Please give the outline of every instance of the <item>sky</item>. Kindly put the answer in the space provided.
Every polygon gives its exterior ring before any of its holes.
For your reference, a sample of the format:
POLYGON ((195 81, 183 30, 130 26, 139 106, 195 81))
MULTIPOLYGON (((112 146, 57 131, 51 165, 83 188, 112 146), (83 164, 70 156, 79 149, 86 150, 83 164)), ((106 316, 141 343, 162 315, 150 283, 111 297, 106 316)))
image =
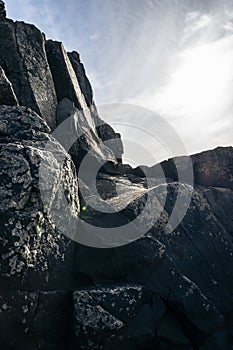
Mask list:
POLYGON ((125 160, 133 164, 153 164, 172 155, 191 154, 220 146, 232 145, 233 113, 233 0, 68 0, 64 1, 34 0, 6 0, 8 17, 34 24, 46 33, 47 38, 62 41, 69 52, 75 50, 79 52, 93 87, 95 99, 103 118, 111 123, 122 134, 126 144, 125 160), (168 150, 160 134, 166 132, 166 125, 172 128, 184 145, 183 149, 179 147, 168 150), (125 104, 125 108, 120 108, 118 112, 123 114, 118 122, 115 103, 125 104), (164 131, 157 127, 160 116, 164 121, 164 131), (127 146, 131 137, 135 145, 127 146), (146 152, 152 155, 147 157, 146 152))

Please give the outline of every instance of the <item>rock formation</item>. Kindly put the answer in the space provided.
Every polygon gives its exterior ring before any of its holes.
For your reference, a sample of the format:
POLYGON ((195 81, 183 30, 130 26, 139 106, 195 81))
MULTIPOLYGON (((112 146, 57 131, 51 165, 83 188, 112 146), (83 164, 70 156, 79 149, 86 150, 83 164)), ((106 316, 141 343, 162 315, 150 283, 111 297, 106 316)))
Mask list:
POLYGON ((57 101, 52 77, 46 56, 45 47, 45 37, 35 26, 21 22, 14 22, 11 20, 7 19, 4 21, 0 21, 0 65, 4 70, 7 77, 12 84, 16 96, 20 104, 29 107, 43 117, 51 128, 55 128, 55 114, 57 101))
POLYGON ((60 145, 49 134, 49 129, 45 121, 29 109, 25 107, 12 107, 0 106, 0 117, 1 187, 0 221, 1 233, 1 271, 0 280, 2 289, 35 290, 39 289, 60 288, 62 284, 72 285, 72 259, 73 243, 59 233, 48 216, 49 212, 48 208, 52 207, 59 189, 59 181, 68 186, 66 189, 67 197, 74 205, 76 212, 70 212, 69 216, 78 215, 79 209, 78 191, 74 168, 71 160, 60 145), (54 178, 54 184, 40 178, 45 174, 39 174, 39 165, 43 162, 45 172, 52 173, 54 178), (39 182, 43 182, 43 191, 50 193, 47 202, 41 200, 39 182), (60 170, 58 161, 53 152, 64 157, 65 161, 63 169, 60 170), (50 151, 44 149, 45 143, 49 140, 52 146, 50 151))
POLYGON ((8 80, 2 67, 0 67, 0 104, 10 105, 11 106, 18 105, 18 101, 13 89, 12 85, 9 80, 8 80))
POLYGON ((6 14, 5 3, 2 1, 0 1, 0 20, 4 20, 6 18, 6 14))
POLYGON ((102 121, 95 106, 92 89, 78 54, 74 52, 67 54, 61 43, 45 39, 44 35, 32 25, 5 19, 4 3, 0 3, 0 31, 0 223, 0 342, 3 349, 28 350, 36 349, 47 350, 81 349, 90 350, 177 350, 230 350, 233 346, 233 222, 232 218, 233 204, 233 150, 230 146, 192 156, 194 172, 194 189, 186 178, 185 157, 169 160, 161 164, 168 182, 164 184, 158 177, 158 164, 146 171, 157 186, 148 188, 143 167, 134 169, 121 163, 123 148, 120 136, 107 124, 102 121), (71 224, 79 218, 92 225, 106 228, 132 222, 131 229, 136 231, 138 227, 132 223, 137 216, 148 228, 146 234, 128 245, 108 249, 87 247, 68 238, 76 234, 85 235, 81 225, 71 224), (184 201, 192 194, 192 199, 186 215, 180 225, 170 233, 165 230, 177 197, 179 188, 184 201), (86 178, 77 175, 82 159, 92 150, 91 166, 103 165, 97 175, 90 166, 86 175, 96 184, 98 194, 93 192, 86 178), (84 189, 86 195, 94 206, 99 193, 105 205, 114 209, 112 214, 105 214, 86 204, 80 186, 84 189), (179 185, 175 165, 178 161, 182 170, 184 181, 179 185), (151 199, 149 212, 140 216, 149 195, 151 199), (103 143, 110 139, 116 139, 115 148, 103 143), (68 147, 72 137, 78 136, 72 147, 68 147), (155 215, 162 208, 161 214, 157 220, 155 215))

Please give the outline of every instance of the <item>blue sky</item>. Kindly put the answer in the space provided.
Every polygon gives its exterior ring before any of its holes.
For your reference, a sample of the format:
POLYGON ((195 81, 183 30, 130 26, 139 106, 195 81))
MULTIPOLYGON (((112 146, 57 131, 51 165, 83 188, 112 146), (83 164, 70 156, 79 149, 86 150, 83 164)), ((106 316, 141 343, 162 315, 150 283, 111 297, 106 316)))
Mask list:
MULTIPOLYGON (((148 108, 161 116, 173 126, 183 141, 189 154, 221 145, 232 145, 233 111, 233 2, 229 0, 82 0, 53 1, 43 0, 38 2, 34 0, 6 0, 8 17, 33 23, 41 29, 50 38, 63 41, 67 50, 77 50, 80 54, 93 87, 97 104, 120 102, 135 104, 148 108)), ((158 155, 157 160, 168 157, 149 139, 144 141, 146 147, 158 155)), ((156 131, 156 117, 154 123, 150 118, 150 126, 145 119, 145 128, 156 131)), ((118 127, 125 138, 131 131, 125 127, 118 127)), ((135 163, 142 163, 145 157, 139 156, 135 163)), ((112 120, 110 114, 104 118, 112 120)), ((140 139, 140 133, 136 134, 136 139, 140 139)), ((133 123, 133 114, 130 119, 133 123)))

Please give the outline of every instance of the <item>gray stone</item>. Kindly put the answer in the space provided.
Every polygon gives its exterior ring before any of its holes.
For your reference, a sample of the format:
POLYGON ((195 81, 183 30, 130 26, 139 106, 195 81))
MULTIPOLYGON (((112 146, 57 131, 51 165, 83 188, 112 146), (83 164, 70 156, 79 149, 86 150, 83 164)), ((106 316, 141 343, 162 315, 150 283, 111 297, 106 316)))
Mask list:
POLYGON ((12 85, 8 79, 7 78, 3 69, 0 66, 0 105, 12 105, 10 106, 18 105, 18 101, 13 89, 12 85))
POLYGON ((20 104, 29 107, 43 117, 47 122, 49 126, 53 129, 55 126, 56 96, 53 82, 45 51, 45 37, 35 26, 21 22, 14 22, 8 19, 0 22, 0 63, 13 87, 15 93, 20 104))
MULTIPOLYGON (((217 187, 233 189, 233 147, 218 147, 217 149, 202 152, 202 153, 191 155, 191 160, 193 166, 194 184, 205 187, 217 187)), ((189 167, 190 163, 187 161, 187 157, 176 157, 150 167, 143 166, 135 168, 133 172, 136 175, 144 177, 143 169, 147 171, 147 176, 154 178, 158 177, 162 167, 164 174, 168 181, 179 181, 176 166, 178 165, 180 174, 182 174, 183 181, 189 184, 190 180, 189 171, 190 171, 189 167)))
POLYGON ((113 152, 119 163, 122 163, 122 156, 124 152, 123 145, 120 134, 115 132, 112 127, 108 124, 104 122, 99 118, 98 120, 96 117, 97 132, 99 136, 102 140, 113 152))
MULTIPOLYGON (((86 103, 90 110, 93 119, 94 119, 98 136, 100 137, 103 142, 110 140, 113 140, 114 142, 109 143, 108 146, 113 152, 116 158, 121 162, 122 158, 123 150, 123 146, 120 134, 115 132, 111 126, 106 123, 99 117, 97 109, 95 103, 93 99, 93 93, 91 85, 85 71, 83 64, 81 63, 79 54, 74 51, 68 54, 69 59, 72 66, 78 82, 81 92, 85 99, 86 103)), ((73 101, 76 99, 68 97, 73 101)), ((79 104, 75 105, 79 108, 79 104)), ((64 90, 62 93, 64 94, 64 90)))
POLYGON ((0 215, 1 239, 0 257, 1 272, 0 277, 1 285, 5 288, 34 290, 40 288, 64 288, 72 284, 73 259, 74 244, 62 234, 69 225, 70 220, 77 219, 79 212, 78 187, 73 165, 69 156, 54 138, 45 134, 48 129, 43 119, 25 107, 12 107, 0 106, 0 126, 2 136, 0 146, 1 159, 0 164, 1 194, 0 215), (55 227, 54 219, 62 213, 60 221, 55 221, 60 230, 55 227), (18 128, 21 122, 21 134, 18 128), (61 159, 64 163, 61 169, 61 159), (50 146, 45 148, 48 141, 50 146), (30 139, 31 133, 35 137, 30 139), (10 138, 11 131, 14 137, 10 138), (35 138, 38 131, 38 139, 35 138))
POLYGON ((119 286, 115 285, 114 287, 104 287, 81 290, 74 292, 75 316, 74 324, 77 343, 81 349, 91 350, 98 349, 111 349, 115 350, 120 349, 152 349, 153 343, 155 343, 155 332, 164 314, 166 309, 162 301, 152 293, 149 293, 140 286, 134 285, 125 285, 119 286), (150 342, 150 347, 145 346, 150 342))
POLYGON ((68 51, 68 56, 78 80, 81 91, 86 101, 87 106, 90 107, 94 105, 92 88, 89 80, 87 77, 85 69, 83 64, 81 63, 79 54, 74 51, 70 53, 68 51))
POLYGON ((97 170, 106 162, 111 162, 117 164, 117 161, 111 149, 105 146, 100 138, 99 138, 95 128, 94 122, 87 107, 85 107, 85 110, 80 110, 74 107, 73 103, 69 99, 65 98, 58 104, 57 111, 57 119, 58 123, 62 123, 57 129, 54 135, 59 141, 70 153, 77 170, 78 170, 83 159, 89 153, 89 168, 86 167, 85 175, 85 179, 81 179, 86 181, 88 177, 94 179, 98 173, 93 174, 96 165, 99 164, 97 170))
POLYGON ((59 102, 66 98, 72 101, 78 109, 85 111, 87 107, 85 99, 82 93, 75 73, 68 56, 66 52, 62 43, 56 41, 48 40, 46 43, 46 49, 48 60, 53 77, 54 82, 58 101, 59 102))

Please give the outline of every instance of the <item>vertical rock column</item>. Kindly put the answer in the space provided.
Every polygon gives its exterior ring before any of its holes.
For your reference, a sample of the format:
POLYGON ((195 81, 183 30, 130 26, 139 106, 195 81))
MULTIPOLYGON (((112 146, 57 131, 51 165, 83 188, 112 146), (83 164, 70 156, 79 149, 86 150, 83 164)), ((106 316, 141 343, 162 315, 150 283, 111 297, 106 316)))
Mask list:
MULTIPOLYGON (((57 122, 58 124, 65 119, 71 116, 70 124, 70 129, 74 131, 77 138, 77 140, 69 151, 78 170, 80 163, 85 155, 92 149, 94 153, 93 162, 97 161, 100 165, 103 160, 106 162, 109 161, 116 164, 117 161, 112 151, 103 144, 97 133, 96 128, 95 121, 83 95, 77 77, 69 59, 68 55, 61 42, 59 42, 50 40, 46 42, 46 48, 48 60, 52 74, 59 104, 57 110, 57 122), (72 107, 72 102, 73 102, 76 108, 72 107)), ((64 134, 59 141, 63 144, 62 139, 66 140, 68 131, 64 130, 64 134)))
MULTIPOLYGON (((34 25, 26 24, 23 22, 14 22, 8 19, 0 20, 0 64, 12 85, 20 105, 29 107, 42 116, 53 130, 55 126, 55 116, 57 103, 55 90, 51 73, 47 60, 45 49, 45 37, 34 25)), ((3 12, 1 12, 1 3, 0 6, 0 19, 3 12)))
POLYGON ((0 65, 0 104, 13 106, 18 105, 17 97, 16 96, 13 89, 12 85, 8 79, 7 78, 4 71, 0 65))
POLYGON ((82 93, 85 99, 87 105, 90 109, 93 118, 95 122, 97 134, 103 142, 110 140, 114 140, 114 143, 107 145, 113 152, 120 164, 122 161, 122 156, 124 152, 121 138, 120 134, 115 132, 112 127, 103 121, 99 116, 98 111, 95 104, 93 96, 93 91, 89 80, 86 74, 84 66, 81 62, 79 54, 74 51, 68 54, 69 58, 75 73, 82 93))

